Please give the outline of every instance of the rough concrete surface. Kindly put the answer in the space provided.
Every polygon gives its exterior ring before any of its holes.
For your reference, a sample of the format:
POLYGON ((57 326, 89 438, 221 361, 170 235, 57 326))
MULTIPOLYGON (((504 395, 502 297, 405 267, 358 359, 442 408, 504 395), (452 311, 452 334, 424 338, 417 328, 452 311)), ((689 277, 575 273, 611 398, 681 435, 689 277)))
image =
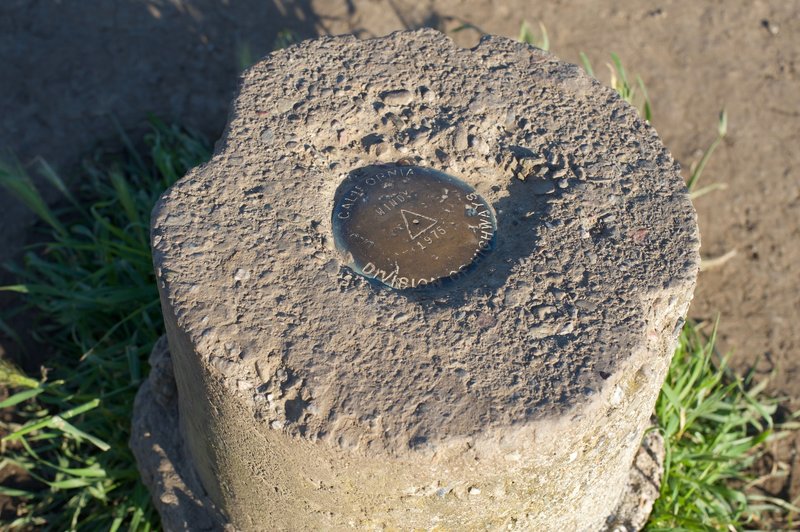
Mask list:
POLYGON ((620 502, 613 517, 607 521, 607 530, 615 532, 626 532, 642 530, 645 526, 653 508, 654 503, 659 498, 665 455, 664 438, 658 430, 653 430, 657 420, 653 419, 653 426, 645 435, 630 470, 628 482, 620 502))
POLYGON ((177 405, 176 387, 166 337, 162 337, 155 345, 149 359, 151 370, 148 378, 140 388, 135 401, 131 443, 143 483, 149 488, 161 518, 161 525, 166 531, 183 530, 219 530, 226 524, 225 518, 207 497, 187 456, 181 432, 177 430, 179 421, 177 405))
MULTIPOLYGON (((174 375, 167 341, 165 335, 155 345, 149 359, 151 370, 148 379, 140 388, 137 394, 132 425, 131 443, 143 481, 151 492, 164 529, 169 532, 175 531, 235 529, 209 498, 198 479, 192 461, 187 455, 181 431, 175 429, 179 424, 179 418, 174 375)), ((619 504, 607 520, 604 530, 611 532, 639 531, 643 528, 659 494, 664 456, 663 438, 658 431, 650 431, 645 435, 629 473, 628 481, 619 504)))
POLYGON ((499 527, 588 530, 600 528, 618 503, 672 353, 697 277, 699 244, 694 214, 676 166, 654 132, 615 93, 550 54, 501 38, 486 38, 476 49, 460 49, 439 32, 424 29, 361 42, 351 37, 321 39, 279 52, 247 71, 213 161, 191 172, 162 197, 152 216, 154 257, 177 384, 181 429, 204 489, 237 528, 317 529, 348 527, 499 527), (468 182, 491 202, 498 217, 497 249, 475 272, 439 293, 419 294, 381 290, 343 269, 329 238, 333 194, 344 174, 360 165, 404 159, 446 171, 468 182), (408 102, 385 101, 380 95, 406 89, 408 102))
MULTIPOLYGON (((491 34, 516 36, 524 19, 537 31, 539 21, 547 28, 552 49, 563 59, 580 64, 579 51, 588 54, 600 79, 608 81, 609 52, 619 53, 630 75, 641 74, 653 103, 654 126, 685 172, 714 137, 716 114, 725 106, 729 117, 728 137, 710 161, 701 184, 721 183, 728 186, 696 200, 705 256, 715 258, 735 249, 738 253, 725 264, 702 273, 690 316, 711 323, 720 315, 719 343, 721 351, 733 350, 732 364, 743 371, 757 361, 762 377, 771 376, 767 392, 792 400, 787 408, 794 412, 800 405, 798 366, 800 299, 795 296, 800 275, 800 150, 793 149, 800 134, 800 79, 797 66, 800 59, 800 3, 787 1, 721 2, 709 0, 633 0, 623 3, 611 0, 534 1, 524 0, 265 0, 137 0, 64 2, 57 0, 6 0, 0 4, 0 59, 6 70, 0 81, 0 151, 10 147, 26 163, 41 154, 68 179, 71 168, 97 144, 120 145, 112 117, 135 139, 148 113, 201 128, 215 139, 222 127, 243 56, 257 58, 272 49, 281 30, 292 30, 302 37, 350 32, 362 37, 379 36, 398 29, 433 26, 449 33, 461 45, 473 46, 479 36, 476 30, 453 31, 468 22, 491 34)), ((0 262, 17 256, 33 218, 16 200, 0 191, 0 262)), ((800 494, 800 475, 796 470, 770 487, 770 493, 792 501, 800 494)), ((776 441, 775 459, 794 467, 800 464, 796 437, 776 441)), ((19 304, 19 299, 0 291, 0 312, 19 304)), ((0 332, 0 348, 15 354, 15 344, 0 332)), ((11 323, 23 333, 33 319, 11 323)), ((0 276, 0 284, 14 283, 14 278, 0 276)))

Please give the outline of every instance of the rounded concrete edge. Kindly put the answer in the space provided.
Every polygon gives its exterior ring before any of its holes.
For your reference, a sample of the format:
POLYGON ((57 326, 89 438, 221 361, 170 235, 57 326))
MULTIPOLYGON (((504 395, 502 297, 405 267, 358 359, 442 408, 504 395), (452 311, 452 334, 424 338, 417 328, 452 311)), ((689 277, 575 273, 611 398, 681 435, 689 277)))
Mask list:
POLYGON ((129 445, 133 452, 142 481, 150 492, 152 501, 160 516, 163 529, 167 531, 180 530, 206 531, 233 530, 225 517, 206 494, 184 447, 184 439, 179 428, 179 418, 176 387, 166 335, 156 342, 149 358, 151 369, 148 379, 142 384, 135 398, 129 445))
MULTIPOLYGON (((231 532, 235 530, 224 515, 212 502, 199 482, 195 469, 184 448, 184 440, 180 430, 176 386, 166 336, 162 336, 156 343, 150 356, 151 373, 138 391, 134 404, 130 444, 143 482, 150 492, 154 505, 161 517, 163 529, 167 531, 200 530, 221 530, 231 532)), ((664 445, 662 435, 656 430, 648 430, 631 466, 628 481, 619 506, 609 517, 603 530, 611 532, 623 532, 641 530, 647 521, 660 489, 664 459, 664 445)))

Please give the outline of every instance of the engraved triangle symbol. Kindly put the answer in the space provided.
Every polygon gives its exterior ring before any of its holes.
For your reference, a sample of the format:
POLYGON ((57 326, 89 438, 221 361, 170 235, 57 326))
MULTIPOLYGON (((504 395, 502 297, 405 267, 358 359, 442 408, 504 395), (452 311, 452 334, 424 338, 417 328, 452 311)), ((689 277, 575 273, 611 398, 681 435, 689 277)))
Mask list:
POLYGON ((411 240, 415 239, 438 223, 437 220, 405 209, 401 209, 401 213, 407 230, 410 236, 411 240))

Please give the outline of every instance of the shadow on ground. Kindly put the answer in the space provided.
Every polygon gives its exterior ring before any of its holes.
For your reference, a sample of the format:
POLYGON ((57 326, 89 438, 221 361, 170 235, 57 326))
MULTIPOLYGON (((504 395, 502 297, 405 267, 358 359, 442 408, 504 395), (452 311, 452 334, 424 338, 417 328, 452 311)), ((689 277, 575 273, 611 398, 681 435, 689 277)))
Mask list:
MULTIPOLYGON (((76 2, 14 0, 0 4, 0 62, 5 68, 0 80, 0 157, 18 157, 37 183, 43 183, 36 174, 37 156, 47 160, 67 179, 74 174, 80 159, 101 144, 109 150, 121 146, 119 129, 129 132, 131 138, 139 138, 150 114, 200 130, 213 140, 225 125, 228 106, 237 87, 239 71, 276 47, 327 32, 323 21, 314 14, 309 1, 252 0, 231 2, 215 0, 76 2)), ((0 263, 20 259, 22 246, 32 241, 28 231, 35 220, 32 214, 5 190, 0 190, 0 263)), ((18 347, 0 332, 0 357, 4 352, 21 361, 27 370, 36 369, 42 358, 31 351, 21 358, 18 347)), ((19 305, 19 300, 7 292, 0 292, 0 317, 19 305)), ((10 319, 12 327, 24 335, 32 320, 24 314, 10 319)), ((45 185, 39 187, 48 202, 58 200, 54 189, 45 185)), ((14 280, 0 268, 0 287, 14 280)))
MULTIPOLYGON (((375 14, 359 20, 365 7, 355 0, 321 2, 327 15, 319 16, 311 0, 139 0, 64 2, 56 0, 10 0, 0 5, 0 63, 5 67, 0 82, 0 158, 17 157, 39 185, 47 202, 58 201, 57 193, 36 174, 37 158, 42 157, 69 181, 82 157, 100 145, 109 150, 121 147, 120 130, 128 132, 131 138, 140 138, 150 114, 193 128, 214 140, 223 129, 240 72, 272 50, 303 39, 346 29, 360 37, 369 37, 402 27, 441 26, 443 22, 429 6, 411 7, 383 1, 379 12, 387 27, 365 29, 361 22, 374 27, 375 14)), ((35 220, 33 214, 5 191, 0 191, 0 264, 20 259, 22 247, 32 241, 29 231, 35 220)), ((0 317, 20 302, 7 292, 0 292, 0 317)), ((0 330, 0 355, 19 351, 0 330)), ((9 319, 13 327, 24 333, 30 320, 24 315, 9 319)), ((0 287, 14 280, 0 267, 0 287)), ((37 368, 42 357, 30 357, 26 369, 37 368)))

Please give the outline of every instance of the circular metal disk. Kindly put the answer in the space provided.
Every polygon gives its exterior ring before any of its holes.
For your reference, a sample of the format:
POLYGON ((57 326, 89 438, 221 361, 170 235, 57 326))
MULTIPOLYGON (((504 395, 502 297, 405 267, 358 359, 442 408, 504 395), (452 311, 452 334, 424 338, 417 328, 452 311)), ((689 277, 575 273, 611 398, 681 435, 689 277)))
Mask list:
POLYGON ((349 266, 362 275, 396 289, 418 288, 446 279, 455 279, 491 250, 496 230, 495 214, 487 201, 465 182, 437 170, 418 166, 380 166, 366 167, 353 171, 340 185, 336 192, 332 223, 336 247, 348 257, 349 266))

